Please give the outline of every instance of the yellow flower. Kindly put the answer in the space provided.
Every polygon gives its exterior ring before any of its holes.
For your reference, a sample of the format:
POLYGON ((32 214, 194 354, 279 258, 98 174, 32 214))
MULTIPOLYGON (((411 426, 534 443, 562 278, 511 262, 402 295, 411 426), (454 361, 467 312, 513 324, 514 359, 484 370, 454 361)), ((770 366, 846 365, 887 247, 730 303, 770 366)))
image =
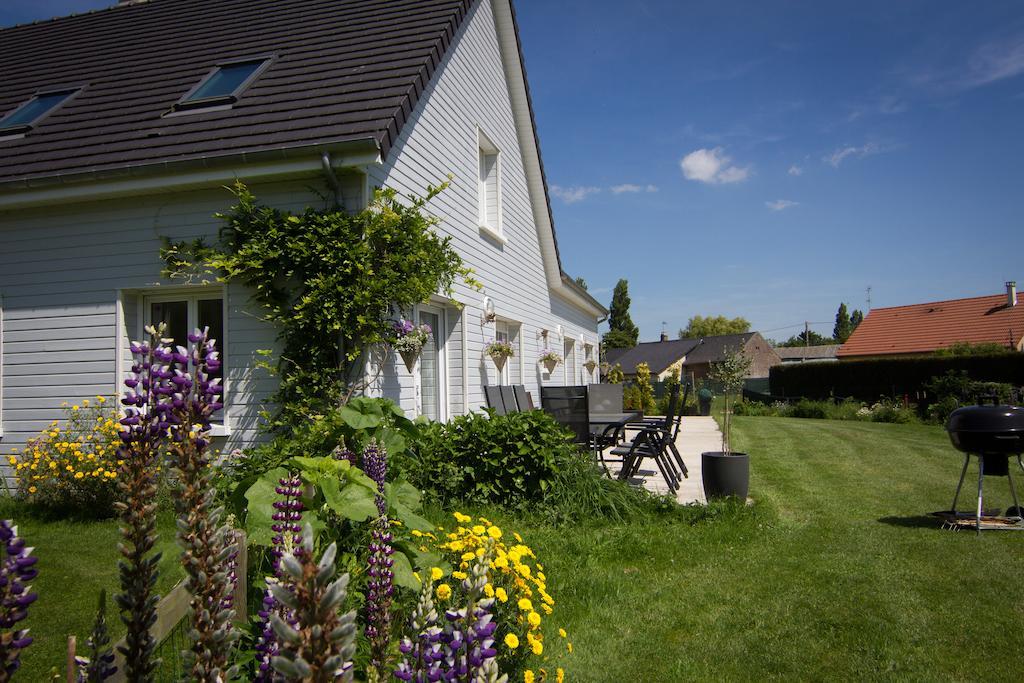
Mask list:
POLYGON ((543 645, 542 641, 538 640, 533 640, 531 644, 532 651, 534 655, 540 656, 543 652, 543 645))
POLYGON ((77 472, 74 474, 74 478, 77 479, 82 479, 84 476, 83 472, 77 472))
POLYGON ((438 599, 444 601, 448 600, 451 597, 452 591, 451 587, 447 584, 440 584, 436 590, 436 594, 438 599))
POLYGON ((107 399, 104 396, 98 395, 96 397, 99 403, 105 403, 107 399))
POLYGON ((436 581, 441 579, 444 574, 442 570, 438 567, 433 567, 430 571, 430 575, 432 580, 436 581))
POLYGON ((471 530, 473 534, 477 536, 483 536, 486 532, 485 528, 481 525, 474 525, 471 530))
POLYGON ((461 560, 466 561, 474 559, 477 555, 473 552, 466 552, 461 555, 461 560))
POLYGON ((17 464, 17 458, 14 456, 9 456, 8 460, 10 465, 12 465, 12 466, 17 464))
POLYGON ((563 669, 559 667, 556 670, 556 683, 564 683, 565 678, 565 674, 563 669))
POLYGON ((519 640, 517 636, 513 633, 509 633, 504 637, 504 642, 507 647, 514 650, 519 646, 519 640))
POLYGON ((451 575, 454 579, 462 580, 466 579, 468 575, 464 572, 460 571, 453 571, 451 575))
POLYGON ((535 673, 531 670, 524 670, 524 683, 535 683, 535 673))
POLYGON ((506 590, 501 587, 495 588, 495 595, 499 601, 503 603, 507 602, 508 598, 506 590))
POLYGON ((489 583, 484 585, 484 591, 486 598, 494 598, 495 592, 493 586, 489 583))
POLYGON ((540 626, 541 620, 541 616, 536 612, 530 612, 527 617, 527 620, 530 625, 535 628, 540 626))
POLYGON ((456 521, 462 524, 472 521, 472 519, 470 516, 457 512, 456 511, 453 515, 456 521))
POLYGON ((559 628, 558 631, 559 635, 563 638, 567 638, 567 633, 565 629, 563 628, 559 628))
POLYGON ((570 654, 573 652, 573 646, 571 642, 567 642, 567 649, 570 654))
POLYGON ((487 531, 488 535, 493 539, 498 540, 502 537, 502 533, 501 529, 495 526, 491 526, 487 531))
POLYGON ((79 410, 79 406, 78 405, 74 405, 73 407, 72 405, 72 411, 77 411, 79 410))
POLYGON ((530 611, 533 609, 531 601, 527 598, 521 598, 517 604, 520 610, 525 611, 530 611))
POLYGON ((37 487, 35 486, 31 486, 28 488, 28 492, 31 494, 35 494, 37 490, 37 487))
POLYGON ((508 567, 508 561, 504 556, 499 556, 494 560, 492 564, 495 569, 504 569, 508 567))

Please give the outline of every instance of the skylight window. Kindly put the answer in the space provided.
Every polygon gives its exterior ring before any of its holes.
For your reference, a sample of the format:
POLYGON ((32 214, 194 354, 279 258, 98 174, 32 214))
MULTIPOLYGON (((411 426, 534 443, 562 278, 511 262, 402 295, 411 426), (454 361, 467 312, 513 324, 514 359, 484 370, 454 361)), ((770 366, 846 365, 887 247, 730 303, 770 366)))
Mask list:
POLYGON ((74 94, 78 89, 68 89, 59 91, 41 92, 36 94, 28 101, 0 120, 0 135, 25 132, 29 130, 74 94))
POLYGON ((175 105, 176 109, 187 109, 235 103, 240 95, 258 76, 270 62, 270 58, 263 57, 254 59, 227 62, 220 64, 211 72, 192 90, 188 93, 175 105))

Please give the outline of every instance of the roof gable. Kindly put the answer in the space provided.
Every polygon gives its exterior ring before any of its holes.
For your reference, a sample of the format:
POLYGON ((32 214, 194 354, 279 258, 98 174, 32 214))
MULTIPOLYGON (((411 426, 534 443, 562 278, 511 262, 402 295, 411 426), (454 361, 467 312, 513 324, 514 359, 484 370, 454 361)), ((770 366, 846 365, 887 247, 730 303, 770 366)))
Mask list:
POLYGON ((653 373, 658 374, 664 371, 673 364, 679 361, 698 345, 699 340, 689 339, 679 339, 674 340, 641 343, 631 349, 616 349, 606 351, 606 361, 612 365, 619 364, 624 372, 628 374, 634 374, 636 366, 645 362, 653 373))
POLYGON ((872 309, 847 341, 839 348, 838 357, 920 353, 932 352, 958 342, 993 343, 1016 347, 1024 336, 1024 305, 1008 306, 1006 294, 916 304, 905 306, 872 309))
POLYGON ((166 162, 371 139, 385 156, 468 12, 470 0, 153 0, 145 2, 0 30, 0 115, 13 110, 40 89, 57 85, 84 85, 83 91, 22 138, 0 141, 0 182, 103 171, 166 162), (274 60, 232 108, 163 116, 220 61, 257 55, 274 55, 274 60))

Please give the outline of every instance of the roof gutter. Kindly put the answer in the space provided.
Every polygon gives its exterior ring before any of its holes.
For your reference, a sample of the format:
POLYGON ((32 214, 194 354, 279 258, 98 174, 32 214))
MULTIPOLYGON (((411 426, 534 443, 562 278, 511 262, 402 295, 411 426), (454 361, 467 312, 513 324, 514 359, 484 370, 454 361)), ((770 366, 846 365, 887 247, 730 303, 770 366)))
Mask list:
POLYGON ((327 141, 311 145, 252 151, 98 170, 82 173, 72 173, 22 179, 0 183, 0 211, 46 205, 54 202, 89 201, 118 197, 176 191, 229 184, 242 177, 249 182, 325 174, 324 154, 329 158, 332 177, 337 166, 363 166, 380 162, 380 147, 374 138, 355 140, 327 141))

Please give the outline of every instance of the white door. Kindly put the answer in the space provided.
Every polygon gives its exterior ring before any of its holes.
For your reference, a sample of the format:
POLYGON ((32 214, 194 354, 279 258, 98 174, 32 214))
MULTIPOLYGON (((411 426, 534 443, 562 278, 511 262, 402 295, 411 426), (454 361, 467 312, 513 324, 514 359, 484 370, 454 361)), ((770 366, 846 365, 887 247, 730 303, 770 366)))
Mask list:
MULTIPOLYGON (((500 321, 495 324, 495 341, 510 342, 509 325, 505 322, 500 321)), ((500 372, 498 372, 498 385, 509 385, 510 365, 511 359, 507 359, 505 364, 500 372)))
POLYGON ((421 353, 418 363, 418 371, 416 385, 417 411, 419 415, 423 415, 432 420, 441 421, 447 419, 447 383, 445 369, 444 329, 445 323, 444 310, 428 306, 420 306, 417 311, 418 323, 428 325, 431 331, 421 353))

